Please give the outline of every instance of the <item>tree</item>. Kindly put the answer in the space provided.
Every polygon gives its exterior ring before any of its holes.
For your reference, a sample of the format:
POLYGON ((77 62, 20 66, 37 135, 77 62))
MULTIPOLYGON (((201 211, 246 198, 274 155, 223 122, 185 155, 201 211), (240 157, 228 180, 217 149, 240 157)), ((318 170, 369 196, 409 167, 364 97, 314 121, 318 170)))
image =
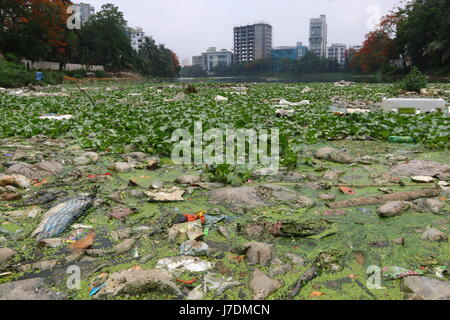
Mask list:
MULTIPOLYGON (((357 53, 354 58, 358 59, 359 66, 360 70, 366 74, 369 74, 378 71, 382 68, 384 64, 389 63, 390 60, 396 57, 395 50, 395 41, 391 39, 388 33, 384 30, 376 30, 366 35, 366 40, 364 41, 362 49, 357 53)), ((355 60, 351 63, 355 66, 355 60)))
POLYGON ((1 36, 0 41, 0 45, 3 51, 13 53, 19 56, 35 61, 50 57, 54 57, 59 61, 65 59, 68 51, 67 34, 66 24, 67 18, 67 7, 72 3, 67 0, 36 0, 32 1, 22 0, 3 0, 0 4, 0 24, 2 27, 0 31, 1 36))
POLYGON ((407 4, 404 9, 398 9, 404 18, 397 22, 397 42, 405 49, 406 53, 411 59, 413 64, 422 69, 426 69, 432 67, 437 68, 448 67, 450 64, 450 0, 416 0, 407 4))
POLYGON ((131 68, 133 64, 133 59, 136 55, 132 49, 129 36, 127 34, 128 30, 127 23, 123 17, 123 13, 119 11, 118 7, 111 4, 102 5, 101 11, 94 15, 79 32, 79 60, 82 64, 95 65, 104 65, 106 69, 117 70, 131 68))

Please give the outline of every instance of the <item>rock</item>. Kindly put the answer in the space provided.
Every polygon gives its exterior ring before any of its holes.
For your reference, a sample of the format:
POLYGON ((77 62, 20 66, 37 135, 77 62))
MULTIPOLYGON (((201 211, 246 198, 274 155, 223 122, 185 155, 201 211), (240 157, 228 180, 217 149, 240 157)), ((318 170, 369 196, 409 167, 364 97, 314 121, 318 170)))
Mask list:
POLYGON ((180 246, 180 251, 179 255, 194 256, 202 256, 206 255, 209 248, 208 244, 204 242, 195 240, 189 240, 185 242, 180 246))
POLYGON ((377 209, 377 212, 380 217, 383 218, 398 216, 402 214, 408 210, 413 206, 413 203, 405 201, 392 201, 394 202, 389 202, 377 209))
POLYGON ((110 214, 109 212, 109 217, 112 218, 119 220, 125 220, 125 218, 135 213, 137 210, 133 208, 126 208, 114 207, 115 208, 112 208, 110 214))
POLYGON ((290 259, 295 266, 301 266, 305 265, 306 261, 305 259, 295 254, 289 253, 288 254, 287 252, 286 257, 290 259))
POLYGON ((58 260, 49 260, 45 261, 40 261, 36 263, 32 264, 32 268, 40 270, 41 272, 50 271, 54 269, 57 265, 58 264, 58 260))
POLYGON ((267 184, 257 187, 257 191, 260 197, 264 197, 273 200, 274 197, 276 201, 291 201, 295 200, 298 196, 298 194, 284 187, 271 184, 267 184))
POLYGON ((435 242, 448 242, 448 236, 439 230, 435 228, 428 228, 422 235, 421 239, 424 240, 435 242))
POLYGON ((147 161, 147 169, 152 170, 157 169, 160 165, 160 159, 158 158, 152 158, 147 161))
POLYGON ((314 155, 318 159, 330 161, 338 163, 346 164, 350 164, 354 162, 354 160, 347 154, 343 152, 333 148, 325 147, 327 148, 322 148, 317 151, 314 155))
POLYGON ((209 273, 205 275, 204 280, 204 287, 209 291, 216 291, 216 295, 221 295, 228 289, 237 286, 241 285, 241 283, 237 281, 232 281, 232 278, 225 279, 224 277, 218 274, 213 273, 209 273))
POLYGON ((306 175, 306 179, 311 182, 315 182, 319 180, 319 179, 316 175, 309 173, 307 174, 306 175))
POLYGON ((59 238, 54 238, 52 239, 44 239, 39 241, 39 244, 44 246, 52 248, 56 248, 63 245, 65 243, 63 239, 59 238))
POLYGON ((26 163, 22 162, 18 162, 6 169, 6 173, 13 174, 17 174, 25 176, 28 178, 38 178, 37 176, 38 174, 36 169, 33 165, 26 163))
POLYGON ((419 183, 432 183, 434 180, 434 178, 430 176, 415 176, 411 177, 412 181, 419 183))
POLYGON ((263 266, 269 265, 273 257, 273 245, 264 243, 255 242, 251 242, 244 245, 247 249, 246 250, 246 258, 248 265, 254 265, 259 264, 263 266))
POLYGON ((6 192, 15 193, 19 192, 18 191, 18 188, 17 188, 13 186, 7 186, 5 187, 6 191, 6 192))
POLYGON ((230 232, 228 228, 224 226, 219 226, 218 229, 219 233, 227 239, 230 239, 231 235, 230 237, 230 232))
POLYGON ((250 288, 253 290, 254 294, 253 300, 265 300, 268 296, 276 291, 281 288, 282 284, 279 280, 272 279, 259 270, 255 270, 253 273, 252 279, 250 283, 250 288))
POLYGON ((153 180, 155 181, 151 181, 150 184, 149 188, 154 190, 158 190, 163 188, 163 182, 158 180, 153 180))
POLYGON ((34 165, 22 162, 16 162, 6 170, 6 173, 11 174, 15 174, 22 175, 28 178, 33 179, 40 179, 54 175, 60 173, 64 170, 63 166, 59 162, 53 161, 44 161, 34 165))
POLYGON ((11 218, 20 219, 31 218, 35 218, 43 211, 38 207, 32 207, 30 208, 25 210, 13 211, 9 211, 2 213, 5 215, 6 215, 11 218))
POLYGON ((14 175, 0 175, 0 186, 2 187, 9 186, 13 186, 17 187, 21 189, 27 189, 31 187, 31 181, 26 177, 22 175, 16 174, 12 174, 14 175))
POLYGON ((128 229, 122 229, 114 231, 111 232, 111 237, 116 240, 120 240, 129 239, 132 235, 132 230, 127 228, 128 229))
POLYGON ((185 191, 177 187, 171 187, 173 188, 163 189, 152 191, 144 192, 149 198, 150 203, 151 202, 173 202, 184 201, 183 197, 182 196, 184 195, 185 191))
POLYGON ((281 265, 273 267, 270 269, 269 274, 270 277, 275 277, 277 276, 286 274, 292 271, 292 265, 288 264, 284 264, 286 265, 281 265))
POLYGON ((12 161, 17 161, 26 160, 27 158, 27 154, 21 151, 16 151, 12 157, 12 161))
POLYGON ((81 155, 88 158, 89 158, 91 162, 95 163, 96 162, 100 159, 100 155, 98 153, 94 152, 86 152, 81 155))
POLYGON ((426 277, 422 277, 410 276, 403 279, 401 283, 401 288, 405 293, 405 299, 410 300, 450 300, 450 283, 446 281, 441 281, 426 277))
POLYGON ((5 201, 13 201, 20 200, 22 197, 23 196, 19 193, 8 193, 4 194, 1 194, 0 196, 0 200, 5 201))
POLYGON ((429 198, 431 199, 421 199, 414 201, 415 205, 418 207, 421 212, 426 213, 430 212, 432 213, 439 214, 445 206, 445 204, 439 200, 437 199, 433 199, 429 198))
POLYGON ((33 278, 29 279, 16 281, 0 284, 0 300, 62 300, 66 298, 66 294, 61 292, 57 292, 51 291, 45 283, 43 278, 33 278))
POLYGON ((314 200, 310 198, 303 196, 298 196, 296 200, 295 199, 295 204, 303 208, 311 208, 315 206, 316 204, 314 200))
POLYGON ((396 175, 403 176, 430 176, 432 177, 441 173, 445 173, 450 171, 450 165, 438 162, 431 161, 425 160, 413 160, 407 163, 397 165, 392 168, 390 172, 396 175))
POLYGON ((73 165, 78 166, 86 166, 92 163, 92 160, 89 158, 85 156, 81 156, 74 158, 72 161, 73 165))
POLYGON ((192 272, 203 272, 209 270, 213 268, 213 264, 211 262, 203 260, 197 257, 185 256, 180 256, 176 257, 172 257, 159 260, 156 265, 156 269, 165 269, 172 272, 179 272, 177 271, 183 272, 187 271, 192 272))
POLYGON ((276 173, 273 178, 277 180, 279 180, 287 182, 301 182, 305 181, 306 177, 306 176, 297 172, 287 171, 281 171, 277 173, 276 173))
POLYGON ((176 179, 176 182, 180 184, 184 184, 191 185, 196 183, 201 182, 201 180, 200 176, 196 175, 184 175, 186 176, 182 176, 176 179))
POLYGON ((202 224, 203 223, 199 220, 195 220, 197 221, 188 222, 186 223, 176 224, 169 228, 168 233, 168 237, 170 241, 172 241, 176 239, 181 235, 187 235, 190 241, 191 240, 196 240, 200 238, 204 235, 202 224))
POLYGON ((340 179, 346 172, 345 171, 337 170, 329 170, 324 174, 322 178, 325 180, 330 181, 336 181, 340 179))
POLYGON ((244 187, 240 187, 232 188, 230 187, 218 189, 210 191, 209 196, 211 201, 219 203, 223 203, 229 205, 233 211, 240 209, 252 209, 268 205, 259 194, 256 187, 250 187, 246 186, 244 187))
POLYGON ((319 195, 319 199, 320 199, 324 201, 334 201, 336 200, 336 196, 328 194, 321 194, 319 195))
POLYGON ((33 166, 38 170, 42 178, 55 175, 56 174, 61 173, 64 169, 64 168, 61 163, 60 163, 56 161, 43 161, 33 166))
POLYGON ((113 251, 117 254, 121 254, 125 253, 129 251, 133 248, 137 241, 136 239, 126 239, 126 240, 115 246, 114 245, 113 251))
POLYGON ((277 172, 274 169, 270 168, 263 168, 261 169, 256 170, 252 173, 252 177, 257 179, 263 177, 273 175, 277 172))
POLYGON ((126 270, 124 271, 115 273, 111 275, 105 283, 105 287, 100 290, 96 296, 96 298, 100 298, 113 297, 123 295, 135 295, 144 294, 153 291, 157 291, 176 295, 180 299, 183 295, 174 282, 173 276, 170 272, 163 270, 126 270))
POLYGON ((203 287, 203 285, 199 285, 191 291, 189 293, 187 297, 186 296, 186 300, 194 301, 197 300, 202 300, 204 296, 203 287))
POLYGON ((17 252, 11 249, 7 248, 0 248, 0 265, 6 262, 7 262, 17 254, 17 252))
POLYGON ((121 173, 126 173, 131 171, 132 169, 131 165, 129 163, 123 162, 118 162, 111 164, 108 168, 111 170, 121 173))
POLYGON ((439 181, 438 184, 439 186, 444 187, 448 187, 449 185, 449 183, 445 181, 439 181))
POLYGON ((125 156, 130 158, 135 159, 140 162, 143 162, 147 158, 147 154, 142 152, 133 152, 125 156))

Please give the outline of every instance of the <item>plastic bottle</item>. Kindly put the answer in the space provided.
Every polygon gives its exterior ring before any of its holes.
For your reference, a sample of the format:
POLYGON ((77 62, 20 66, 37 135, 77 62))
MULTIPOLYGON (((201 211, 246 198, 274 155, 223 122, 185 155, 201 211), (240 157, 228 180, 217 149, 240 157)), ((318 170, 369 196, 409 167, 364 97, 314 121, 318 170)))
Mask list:
POLYGON ((409 136, 390 136, 389 138, 389 142, 394 143, 415 143, 415 139, 413 137, 409 136))

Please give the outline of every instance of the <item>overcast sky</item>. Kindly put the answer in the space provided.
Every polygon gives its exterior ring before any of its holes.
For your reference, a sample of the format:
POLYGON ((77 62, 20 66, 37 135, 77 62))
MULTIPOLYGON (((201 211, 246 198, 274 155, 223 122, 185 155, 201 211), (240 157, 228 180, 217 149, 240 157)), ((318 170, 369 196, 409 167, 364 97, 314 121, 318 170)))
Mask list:
POLYGON ((98 11, 104 3, 113 3, 121 9, 130 27, 142 27, 146 33, 154 38, 157 43, 163 43, 177 54, 181 60, 188 59, 205 51, 209 47, 232 49, 233 43, 233 27, 262 21, 270 23, 273 28, 273 46, 290 46, 300 41, 309 46, 309 19, 323 14, 327 15, 328 29, 328 45, 335 43, 344 43, 348 45, 354 45, 361 44, 370 27, 379 17, 384 15, 401 2, 398 0, 108 0, 83 0, 78 2, 91 3, 98 11))

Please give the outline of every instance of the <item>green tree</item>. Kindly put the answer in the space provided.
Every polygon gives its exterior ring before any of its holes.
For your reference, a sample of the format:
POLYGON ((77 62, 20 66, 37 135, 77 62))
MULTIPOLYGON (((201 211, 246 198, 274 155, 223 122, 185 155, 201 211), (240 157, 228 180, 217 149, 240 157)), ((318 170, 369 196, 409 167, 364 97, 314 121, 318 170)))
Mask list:
POLYGON ((118 7, 112 4, 107 4, 102 6, 101 11, 94 15, 79 32, 79 61, 84 64, 92 65, 96 64, 100 65, 104 65, 106 69, 112 70, 131 69, 136 55, 132 49, 129 36, 127 33, 127 23, 118 7))

